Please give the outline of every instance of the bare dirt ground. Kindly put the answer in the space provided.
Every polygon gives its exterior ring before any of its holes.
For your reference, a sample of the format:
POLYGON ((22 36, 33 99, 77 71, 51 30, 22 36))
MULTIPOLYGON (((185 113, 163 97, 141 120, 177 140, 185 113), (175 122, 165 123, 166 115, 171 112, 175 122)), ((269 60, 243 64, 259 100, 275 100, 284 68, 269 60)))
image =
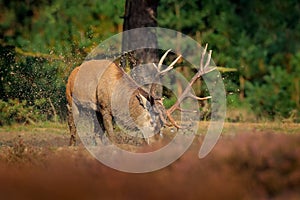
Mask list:
POLYGON ((77 147, 68 147, 69 138, 67 126, 63 124, 50 124, 27 126, 0 127, 0 199, 87 199, 226 199, 291 199, 300 199, 300 124, 266 123, 226 123, 221 137, 212 152, 203 159, 198 159, 198 152, 204 137, 207 123, 200 123, 199 135, 195 139, 188 151, 179 159, 168 167, 154 172, 141 174, 133 174, 120 172, 105 166, 91 156, 80 143, 77 147))

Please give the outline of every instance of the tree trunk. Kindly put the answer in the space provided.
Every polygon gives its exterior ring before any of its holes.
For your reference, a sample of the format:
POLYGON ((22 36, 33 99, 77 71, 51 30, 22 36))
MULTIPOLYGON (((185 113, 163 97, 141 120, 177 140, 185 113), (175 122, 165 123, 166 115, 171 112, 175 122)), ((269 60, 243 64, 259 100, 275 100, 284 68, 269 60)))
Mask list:
MULTIPOLYGON (((143 87, 148 90, 150 86, 146 86, 148 83, 153 81, 153 76, 156 72, 152 64, 153 63, 158 63, 158 54, 156 33, 155 30, 143 29, 131 30, 133 29, 147 27, 157 27, 157 12, 158 0, 126 0, 125 9, 124 21, 123 26, 123 30, 122 47, 123 55, 121 59, 121 66, 126 69, 130 68, 135 70, 131 70, 131 75, 134 80, 143 87), (147 67, 134 67, 145 64, 148 64, 147 67), (142 47, 149 47, 147 48, 140 48, 142 47)), ((157 90, 160 94, 162 90, 157 87, 156 86, 157 90)))
MULTIPOLYGON (((126 0, 124 22, 123 27, 123 31, 125 31, 137 28, 148 27, 157 27, 157 11, 158 1, 152 0, 126 0)), ((127 35, 126 32, 123 36, 122 50, 126 52, 126 51, 131 50, 135 50, 133 55, 135 58, 138 64, 143 64, 151 62, 154 62, 158 60, 157 51, 157 40, 155 32, 147 31, 130 31, 127 35), (152 48, 150 49, 141 49, 137 50, 134 48, 140 46, 147 46, 152 48)))

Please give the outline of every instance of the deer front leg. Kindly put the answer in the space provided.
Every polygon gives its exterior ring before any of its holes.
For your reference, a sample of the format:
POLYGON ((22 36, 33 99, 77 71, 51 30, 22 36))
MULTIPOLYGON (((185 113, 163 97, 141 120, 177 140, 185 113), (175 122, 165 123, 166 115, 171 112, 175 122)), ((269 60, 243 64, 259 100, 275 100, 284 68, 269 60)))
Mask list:
POLYGON ((101 136, 104 134, 105 129, 103 123, 103 118, 102 114, 98 111, 96 111, 95 115, 97 116, 95 117, 94 118, 94 131, 96 135, 101 136))
MULTIPOLYGON (((113 141, 114 137, 113 130, 112 118, 111 114, 106 112, 102 112, 103 120, 103 124, 106 131, 106 133, 109 139, 113 141)), ((105 133, 102 138, 102 140, 104 139, 105 135, 105 133)))

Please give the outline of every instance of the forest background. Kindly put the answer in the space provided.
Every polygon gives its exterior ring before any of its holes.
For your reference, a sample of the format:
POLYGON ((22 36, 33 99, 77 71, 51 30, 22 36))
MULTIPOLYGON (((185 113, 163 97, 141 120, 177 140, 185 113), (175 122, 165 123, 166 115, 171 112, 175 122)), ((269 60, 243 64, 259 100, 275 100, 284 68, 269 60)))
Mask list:
MULTIPOLYGON (((209 48, 213 50, 213 60, 219 67, 237 70, 222 73, 227 93, 228 121, 250 121, 273 120, 300 122, 300 2, 296 0, 283 1, 279 0, 261 1, 231 0, 227 1, 219 0, 191 0, 187 1, 159 0, 157 24, 165 28, 170 28, 188 35, 202 44, 209 43, 209 48)), ((0 0, 0 126, 15 123, 34 123, 47 120, 64 122, 66 115, 65 85, 68 75, 74 67, 80 65, 89 52, 104 40, 117 33, 122 31, 125 1, 91 0, 82 1, 78 0, 69 1, 49 0, 32 1, 0 0)))

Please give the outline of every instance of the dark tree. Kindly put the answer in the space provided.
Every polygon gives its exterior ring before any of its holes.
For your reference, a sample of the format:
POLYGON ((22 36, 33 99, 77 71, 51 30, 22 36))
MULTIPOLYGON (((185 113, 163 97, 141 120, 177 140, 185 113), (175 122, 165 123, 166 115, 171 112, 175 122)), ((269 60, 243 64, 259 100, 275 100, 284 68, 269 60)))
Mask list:
MULTIPOLYGON (((123 27, 123 31, 125 31, 137 28, 148 27, 157 27, 157 12, 158 0, 126 0, 125 9, 124 22, 123 27)), ((122 49, 126 52, 128 50, 135 49, 135 47, 144 46, 146 45, 152 48, 137 50, 135 50, 133 55, 137 62, 137 64, 141 64, 146 63, 157 61, 157 44, 156 33, 151 31, 130 31, 130 34, 124 34, 123 39, 122 49)))
MULTIPOLYGON (((121 61, 121 67, 132 68, 142 64, 157 63, 158 61, 157 41, 156 34, 155 30, 143 29, 134 30, 138 28, 149 27, 157 27, 157 8, 159 0, 126 0, 125 9, 123 28, 124 33, 123 34, 122 48, 123 54, 121 61), (150 48, 146 48, 138 49, 141 47, 145 47, 145 46, 150 48), (127 30, 131 30, 130 32, 126 32, 127 30)), ((147 65, 150 67, 144 68, 135 68, 131 73, 132 78, 138 83, 145 86, 145 83, 152 81, 152 75, 156 73, 152 65, 147 65)), ((161 91, 156 85, 156 90, 161 91)))

